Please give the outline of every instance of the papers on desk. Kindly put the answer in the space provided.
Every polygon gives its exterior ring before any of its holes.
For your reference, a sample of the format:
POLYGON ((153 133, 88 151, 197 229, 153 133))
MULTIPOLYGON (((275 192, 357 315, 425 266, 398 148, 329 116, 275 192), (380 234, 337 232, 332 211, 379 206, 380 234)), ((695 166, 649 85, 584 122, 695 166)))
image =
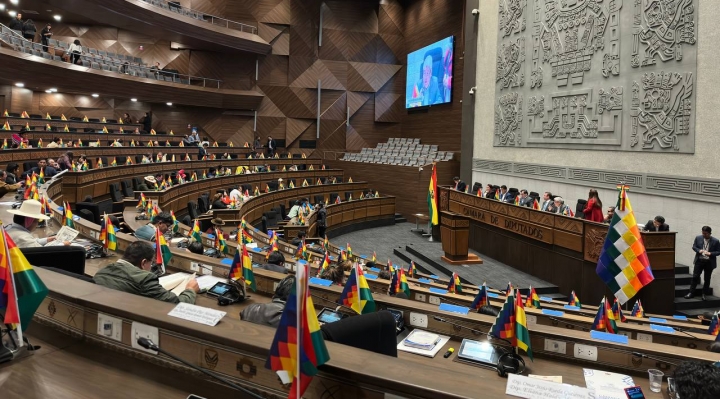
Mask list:
POLYGON ((182 319, 210 326, 215 326, 226 314, 226 312, 220 311, 213 309, 186 303, 179 303, 173 310, 168 313, 168 315, 182 319))
POLYGON ((79 233, 77 230, 73 229, 68 226, 64 226, 57 232, 55 240, 45 245, 48 246, 60 246, 64 245, 64 242, 71 242, 77 237, 79 233))
POLYGON ((573 399, 587 399, 596 398, 589 389, 576 386, 549 381, 545 379, 532 378, 516 374, 509 374, 506 389, 506 394, 509 395, 529 399, 550 399, 554 398, 573 399))
POLYGON ((449 336, 440 335, 417 329, 415 329, 403 340, 396 346, 398 350, 430 357, 434 357, 449 340, 449 336))
POLYGON ((562 376, 546 376, 529 374, 528 377, 530 378, 537 379, 545 381, 557 383, 561 384, 562 382, 562 376))
POLYGON ((590 369, 583 369, 586 385, 588 389, 595 392, 595 399, 628 399, 623 388, 631 387, 636 385, 630 376, 617 373, 613 373, 590 369))
POLYGON ((160 277, 159 280, 160 285, 167 290, 173 292, 174 294, 179 296, 186 288, 189 281, 195 278, 195 272, 191 275, 187 273, 181 272, 177 273, 160 277))
POLYGON ((196 279, 198 285, 201 292, 204 292, 208 290, 218 282, 227 282, 227 278, 223 278, 210 275, 202 275, 196 279))

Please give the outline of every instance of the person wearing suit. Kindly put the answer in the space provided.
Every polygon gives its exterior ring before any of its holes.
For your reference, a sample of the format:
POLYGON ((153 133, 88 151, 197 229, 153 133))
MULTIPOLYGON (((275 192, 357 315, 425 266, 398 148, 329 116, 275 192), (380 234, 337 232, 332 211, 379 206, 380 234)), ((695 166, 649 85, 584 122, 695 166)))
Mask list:
POLYGON ((443 102, 442 94, 440 93, 438 79, 437 77, 433 75, 433 61, 432 56, 428 55, 424 60, 421 79, 415 84, 419 91, 423 106, 427 106, 443 102))
POLYGON ((695 238, 692 248, 695 253, 692 283, 691 282, 690 291, 685 297, 687 299, 694 297, 694 292, 700 280, 700 275, 703 274, 703 286, 702 299, 706 300, 706 295, 709 291, 712 271, 717 267, 717 258, 720 254, 720 240, 711 236, 712 230, 709 226, 703 226, 701 230, 703 233, 695 238))
POLYGON ((547 211, 551 213, 560 214, 564 214, 566 211, 568 207, 564 203, 564 198, 558 196, 554 198, 553 203, 549 206, 548 207, 547 211))
POLYGON ((520 197, 519 204, 520 206, 531 207, 533 206, 534 200, 531 196, 530 198, 528 191, 524 189, 523 188, 520 192, 520 197))
POLYGON ((453 180, 455 184, 454 189, 458 191, 465 192, 465 191, 467 187, 466 183, 461 180, 460 179, 457 175, 453 179, 453 180))
POLYGON ((584 216, 585 220, 588 220, 600 223, 602 223, 604 219, 602 212, 602 203, 599 197, 598 191, 594 189, 590 189, 589 194, 588 200, 586 206, 583 211, 584 216))
POLYGON ((209 156, 208 149, 207 151, 208 143, 207 142, 203 142, 201 147, 199 148, 198 155, 198 160, 201 160, 206 156, 210 157, 209 156))
POLYGON ((512 202, 514 199, 510 193, 509 194, 508 189, 506 185, 501 185, 500 187, 499 200, 501 202, 512 202))
POLYGON ((272 157, 275 155, 276 147, 276 141, 270 136, 268 136, 267 146, 268 154, 271 158, 272 157))
POLYGON ((669 231, 669 225, 665 223, 665 217, 657 215, 653 220, 649 220, 646 224, 644 230, 648 232, 656 232, 669 231))
POLYGON ((543 197, 543 202, 541 208, 542 211, 549 211, 550 206, 553 205, 553 199, 552 201, 553 196, 551 192, 544 192, 543 197))

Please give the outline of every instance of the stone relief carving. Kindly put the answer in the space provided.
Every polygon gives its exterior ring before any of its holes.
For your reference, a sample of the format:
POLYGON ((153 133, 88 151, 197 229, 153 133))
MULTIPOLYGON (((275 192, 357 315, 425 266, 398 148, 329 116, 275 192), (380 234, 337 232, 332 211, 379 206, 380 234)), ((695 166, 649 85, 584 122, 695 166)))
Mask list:
POLYGON ((631 65, 636 68, 654 65, 658 58, 664 62, 672 60, 681 61, 683 57, 683 45, 695 45, 697 36, 694 19, 695 7, 693 0, 634 0, 634 19, 633 48, 631 65))
POLYGON ((679 137, 690 135, 690 119, 693 107, 691 99, 694 89, 693 73, 662 72, 656 73, 645 73, 642 78, 642 89, 645 95, 639 103, 634 103, 633 126, 639 128, 633 130, 632 147, 636 146, 640 140, 643 149, 654 149, 656 145, 662 149, 670 149, 679 150, 679 137))
POLYGON ((647 151, 673 153, 694 153, 694 133, 695 101, 694 79, 697 66, 697 0, 533 0, 521 1, 501 0, 497 55, 495 145, 500 146, 600 149, 614 151, 647 151), (531 28, 524 29, 526 22, 531 28))
POLYGON ((520 128, 523 118, 522 109, 523 97, 517 93, 509 93, 500 97, 499 102, 496 108, 495 117, 495 134, 498 144, 504 146, 512 146, 521 144, 520 128))
POLYGON ((514 87, 524 86, 525 78, 523 69, 525 60, 525 38, 522 37, 513 42, 502 44, 498 52, 497 61, 497 73, 496 80, 500 85, 501 89, 516 88, 514 87))
POLYGON ((504 37, 524 31, 526 28, 526 20, 525 16, 526 0, 502 0, 500 3, 499 17, 502 36, 504 37))

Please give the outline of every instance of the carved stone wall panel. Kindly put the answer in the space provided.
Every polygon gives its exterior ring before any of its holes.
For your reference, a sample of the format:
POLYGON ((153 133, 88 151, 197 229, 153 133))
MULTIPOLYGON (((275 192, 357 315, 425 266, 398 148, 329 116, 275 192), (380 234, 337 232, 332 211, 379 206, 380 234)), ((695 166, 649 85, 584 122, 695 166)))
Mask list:
POLYGON ((495 124, 494 146, 535 147, 670 153, 695 153, 695 94, 694 85, 697 68, 697 0, 526 0, 501 0, 497 60, 495 124))

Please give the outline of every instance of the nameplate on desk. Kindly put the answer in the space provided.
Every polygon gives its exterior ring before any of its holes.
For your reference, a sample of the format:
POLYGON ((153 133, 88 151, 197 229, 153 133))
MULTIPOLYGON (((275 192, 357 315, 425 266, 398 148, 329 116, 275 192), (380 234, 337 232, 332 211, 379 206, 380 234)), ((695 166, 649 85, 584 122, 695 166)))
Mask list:
POLYGON ((439 294, 447 294, 448 292, 448 291, 444 289, 434 288, 436 287, 431 287, 427 289, 432 293, 439 294))
POLYGON ((553 310, 547 309, 542 309, 541 312, 545 315, 559 317, 563 317, 565 312, 553 310))
POLYGON ((207 234, 207 238, 211 239, 215 239, 215 236, 212 234, 207 234))
POLYGON ((423 278, 418 278, 418 282, 429 284, 433 283, 433 281, 429 279, 423 278))
POLYGON ((581 309, 580 307, 569 305, 564 305, 564 308, 567 310, 576 311, 580 311, 581 309))
POLYGON ((650 324, 650 326, 651 330, 655 331, 671 333, 675 333, 675 331, 672 327, 654 324, 650 324))
POLYGON ((226 314, 226 312, 191 304, 185 303, 179 303, 173 310, 168 313, 168 315, 182 319, 210 326, 215 326, 226 314))
POLYGON ((499 294, 490 292, 488 292, 487 295, 488 297, 493 298, 498 298, 500 297, 499 294))
POLYGON ((443 303, 439 305, 439 310, 444 311, 461 314, 463 315, 467 315, 469 311, 469 307, 460 306, 444 303, 443 303))
POLYGON ((556 398, 579 399, 586 399, 595 398, 594 393, 588 389, 577 386, 559 383, 532 378, 516 374, 509 374, 506 389, 506 394, 517 397, 528 399, 545 399, 556 398))
POLYGON ((440 278, 436 275, 430 275, 429 277, 433 279, 438 279, 440 278))
POLYGON ((609 342, 614 343, 618 343, 628 345, 628 337, 624 335, 615 334, 603 332, 592 330, 590 333, 591 338, 609 342))
POLYGON ((548 302, 552 302, 553 300, 552 298, 544 296, 541 296, 539 297, 540 301, 548 302))
POLYGON ((673 318, 677 320, 687 321, 688 320, 687 316, 681 315, 673 315, 673 318))
POLYGON ((220 261, 221 264, 229 265, 232 265, 233 260, 229 258, 225 258, 220 261))
POLYGON ((375 267, 370 267, 369 270, 377 273, 381 272, 381 270, 379 268, 375 267))
POLYGON ((328 287, 332 285, 332 281, 315 277, 313 277, 309 279, 309 283, 312 284, 322 286, 326 286, 328 287))
POLYGON ((377 275, 371 274, 364 274, 365 278, 371 280, 375 280, 379 277, 377 275))
POLYGON ((667 323, 667 320, 663 318, 661 318, 649 317, 649 321, 652 323, 667 323))

